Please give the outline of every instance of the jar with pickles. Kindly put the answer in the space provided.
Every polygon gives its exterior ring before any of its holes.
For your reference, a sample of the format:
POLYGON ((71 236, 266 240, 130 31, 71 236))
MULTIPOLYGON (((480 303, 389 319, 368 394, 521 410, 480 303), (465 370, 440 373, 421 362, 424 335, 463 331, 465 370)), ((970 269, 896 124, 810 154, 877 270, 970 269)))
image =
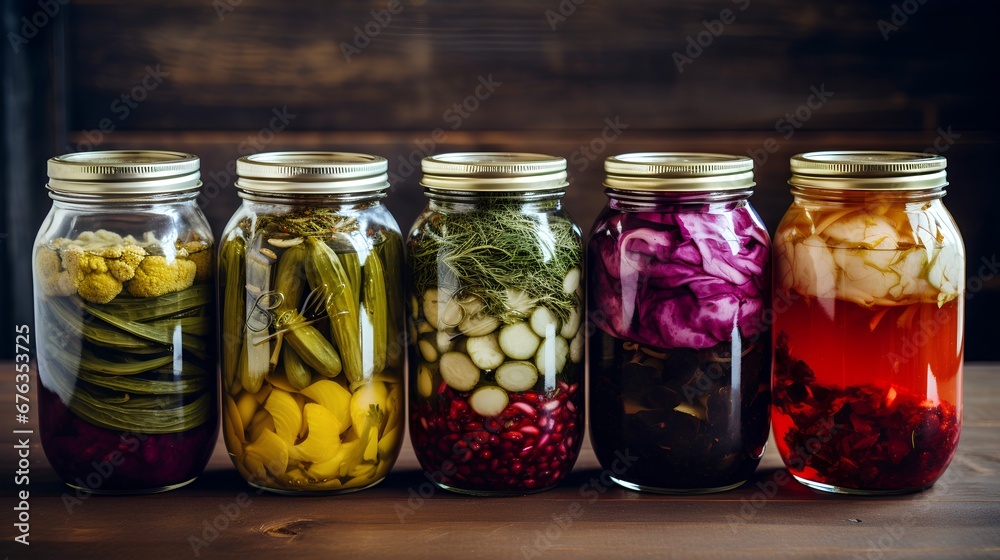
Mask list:
POLYGON ((584 354, 582 241, 580 230, 560 204, 567 185, 564 158, 524 153, 452 153, 423 159, 422 180, 429 203, 411 230, 407 246, 410 339, 410 434, 418 459, 430 478, 443 488, 472 495, 506 495, 531 493, 552 487, 569 473, 579 453, 584 426, 583 358, 584 354))
POLYGON ((53 158, 48 163, 49 189, 53 204, 35 239, 33 275, 39 380, 39 423, 41 443, 51 466, 65 483, 83 492, 111 494, 165 491, 185 485, 201 474, 215 445, 218 419, 215 330, 214 245, 211 229, 195 200, 201 185, 198 157, 176 152, 131 150, 76 153, 53 158))
POLYGON ((704 493, 729 490, 744 483, 759 464, 769 432, 770 338, 765 314, 770 293, 770 242, 766 229, 748 200, 754 184, 750 157, 695 153, 632 153, 606 159, 608 205, 596 220, 588 247, 590 342, 590 404, 591 434, 596 456, 615 482, 633 490, 667 493, 704 493))
POLYGON ((961 428, 964 317, 965 255, 960 233, 942 201, 947 183, 944 157, 920 153, 860 152, 819 152, 796 155, 791 161, 793 203, 775 233, 773 423, 778 450, 791 473, 803 484, 822 491, 859 494, 891 494, 926 489, 940 477, 955 454, 961 428))
POLYGON ((388 188, 386 159, 363 154, 328 152, 279 152, 247 156, 237 160, 238 186, 243 203, 224 231, 219 259, 223 392, 223 427, 226 446, 239 473, 253 486, 281 493, 339 493, 367 488, 382 480, 398 456, 404 428, 403 366, 404 357, 402 281, 403 245, 398 226, 382 202, 388 188))

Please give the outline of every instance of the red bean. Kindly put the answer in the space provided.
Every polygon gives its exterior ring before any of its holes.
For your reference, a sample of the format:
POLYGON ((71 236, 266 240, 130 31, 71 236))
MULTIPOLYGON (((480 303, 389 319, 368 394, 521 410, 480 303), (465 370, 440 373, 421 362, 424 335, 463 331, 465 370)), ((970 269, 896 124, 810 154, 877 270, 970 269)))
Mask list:
POLYGON ((452 476, 443 475, 442 483, 466 489, 525 490, 544 488, 557 483, 570 471, 576 458, 582 423, 582 395, 574 397, 579 385, 562 383, 554 393, 544 394, 533 391, 509 394, 510 404, 496 417, 484 418, 475 413, 468 404, 468 394, 446 387, 439 398, 422 400, 411 409, 411 428, 413 441, 422 465, 429 471, 448 472, 443 467, 448 460, 455 464, 452 476))
POLYGON ((534 418, 537 416, 537 413, 533 407, 528 404, 524 402, 514 402, 511 407, 515 408, 522 412, 529 417, 534 418))

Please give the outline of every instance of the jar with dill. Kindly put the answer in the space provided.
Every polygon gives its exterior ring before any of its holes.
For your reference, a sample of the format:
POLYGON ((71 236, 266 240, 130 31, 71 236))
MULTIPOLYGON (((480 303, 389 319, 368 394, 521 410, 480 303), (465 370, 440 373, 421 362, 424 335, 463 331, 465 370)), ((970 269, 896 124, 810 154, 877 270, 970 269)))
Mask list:
POLYGON ((37 236, 34 249, 35 332, 38 354, 40 439, 49 462, 64 482, 81 492, 113 494, 165 491, 189 483, 203 471, 216 441, 218 416, 215 331, 214 244, 209 226, 195 201, 200 185, 199 158, 188 154, 154 151, 111 151, 70 154, 48 160, 49 188, 53 205, 37 236))
POLYGON ((748 200, 754 185, 751 158, 718 154, 678 153, 634 153, 608 158, 605 163, 608 205, 597 218, 588 246, 590 323, 590 406, 592 446, 603 468, 613 470, 612 480, 632 490, 668 493, 706 493, 733 489, 747 480, 760 462, 769 430, 770 339, 766 311, 768 307, 770 241, 766 230, 748 200))
POLYGON ((247 156, 237 160, 238 186, 243 203, 225 229, 219 259, 222 334, 223 432, 228 452, 239 473, 254 487, 286 494, 341 493, 363 489, 381 481, 397 458, 404 430, 403 368, 405 353, 402 286, 403 244, 398 225, 382 203, 388 188, 386 159, 363 154, 324 152, 280 152, 247 156))
POLYGON ((567 185, 565 159, 545 155, 509 153, 453 153, 423 159, 423 180, 429 204, 413 226, 407 244, 410 356, 410 435, 419 461, 432 480, 446 490, 475 495, 511 495, 546 490, 567 476, 577 458, 584 428, 583 331, 583 248, 580 230, 560 204, 567 185))

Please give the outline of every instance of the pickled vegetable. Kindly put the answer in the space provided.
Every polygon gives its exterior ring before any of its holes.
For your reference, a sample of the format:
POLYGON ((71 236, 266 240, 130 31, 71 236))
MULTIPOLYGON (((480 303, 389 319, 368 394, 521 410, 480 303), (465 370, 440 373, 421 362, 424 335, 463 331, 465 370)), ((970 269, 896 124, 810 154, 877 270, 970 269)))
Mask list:
MULTIPOLYGON (((226 424, 235 432, 226 443, 238 471, 252 484, 280 492, 340 492, 370 486, 383 478, 398 454, 402 432, 402 355, 389 350, 390 341, 399 341, 402 306, 398 277, 388 276, 401 268, 401 238, 389 229, 361 233, 358 221, 321 208, 277 216, 258 217, 257 223, 239 222, 223 245, 223 254, 245 245, 247 263, 266 263, 266 268, 245 282, 222 285, 223 298, 245 299, 249 310, 239 327, 224 307, 225 328, 246 332, 244 345, 267 349, 256 354, 252 371, 264 371, 260 385, 232 384, 227 389, 236 407, 225 407, 226 424), (257 228, 248 236, 252 224, 257 228)), ((223 363, 224 372, 247 368, 231 357, 223 363)), ((223 278, 234 276, 222 269, 223 278)))
POLYGON ((119 452, 121 461, 100 485, 99 491, 123 491, 167 488, 190 481, 205 467, 216 433, 213 296, 212 279, 212 244, 192 233, 179 239, 156 239, 150 232, 140 239, 104 230, 80 233, 75 239, 59 238, 39 246, 36 253, 35 279, 38 290, 39 359, 42 438, 47 456, 57 472, 67 481, 86 480, 96 464, 119 452))
MULTIPOLYGON (((628 487, 651 491, 680 493, 722 491, 742 484, 754 472, 761 458, 769 429, 769 338, 763 316, 769 292, 769 239, 755 212, 747 205, 673 204, 665 195, 658 212, 607 212, 597 224, 589 245, 593 288, 590 293, 595 331, 590 338, 591 430, 595 451, 606 469, 616 460, 616 452, 628 451, 639 458, 615 478, 628 487)), ((581 356, 581 347, 573 340, 568 351, 570 358, 581 356)))
POLYGON ((942 475, 955 453, 961 429, 961 381, 963 365, 964 248, 953 221, 938 200, 907 201, 904 193, 868 194, 830 203, 799 196, 780 224, 775 236, 775 302, 780 301, 785 311, 775 316, 774 407, 775 442, 790 472, 808 485, 845 492, 886 493, 913 491, 929 487, 942 475))
POLYGON ((580 332, 581 302, 580 278, 582 249, 577 228, 564 215, 523 213, 518 203, 507 201, 487 205, 469 213, 425 215, 415 227, 408 248, 413 280, 414 373, 412 379, 410 425, 414 446, 423 467, 438 476, 446 488, 478 494, 531 492, 551 487, 568 473, 578 455, 583 427, 582 357, 570 361, 571 343, 580 332))

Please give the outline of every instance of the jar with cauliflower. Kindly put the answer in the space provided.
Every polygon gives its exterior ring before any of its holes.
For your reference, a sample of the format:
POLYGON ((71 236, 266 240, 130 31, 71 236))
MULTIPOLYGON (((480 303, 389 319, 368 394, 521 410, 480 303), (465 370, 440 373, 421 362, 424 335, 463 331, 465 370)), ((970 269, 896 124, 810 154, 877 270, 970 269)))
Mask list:
POLYGON ((67 484, 89 493, 130 493, 168 490, 190 482, 203 470, 216 440, 217 426, 214 327, 214 246, 208 223, 194 201, 199 185, 199 159, 184 153, 129 151, 80 153, 51 159, 49 167, 52 209, 36 240, 33 265, 40 382, 40 425, 43 448, 54 469, 67 484))
POLYGON ((792 192, 795 200, 779 225, 774 238, 774 298, 773 424, 778 448, 788 468, 798 480, 815 489, 844 493, 877 494, 908 492, 930 487, 943 473, 956 451, 961 425, 965 255, 959 230, 941 201, 946 184, 945 157, 897 152, 816 152, 792 157, 792 192))

